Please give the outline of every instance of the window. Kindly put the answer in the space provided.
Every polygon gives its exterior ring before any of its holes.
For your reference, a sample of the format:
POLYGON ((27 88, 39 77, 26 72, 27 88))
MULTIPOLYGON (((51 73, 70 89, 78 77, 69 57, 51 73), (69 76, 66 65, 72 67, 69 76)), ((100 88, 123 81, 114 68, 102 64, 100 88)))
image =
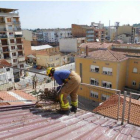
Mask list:
POLYGON ((93 91, 90 91, 90 96, 94 98, 98 98, 98 93, 93 91))
POLYGON ((11 22, 11 18, 7 18, 7 22, 11 22))
POLYGON ((112 68, 104 67, 103 68, 103 74, 110 75, 112 75, 112 68))
POLYGON ((91 78, 90 80, 90 84, 93 85, 97 85, 98 87, 99 83, 97 79, 95 79, 91 78))
POLYGON ((14 43, 14 39, 10 39, 10 43, 14 43))
POLYGON ((11 46, 11 49, 14 50, 15 48, 15 46, 11 46))
POLYGON ((136 86, 136 81, 133 81, 132 84, 134 86, 136 86))
POLYGON ((50 61, 53 61, 53 58, 50 58, 50 61))
POLYGON ((106 88, 112 88, 112 83, 111 82, 103 81, 102 82, 102 86, 106 88))
POLYGON ((133 68, 133 73, 137 73, 137 68, 133 68))
POLYGON ((9 25, 8 28, 8 30, 13 30, 12 27, 12 25, 9 25))
POLYGON ((10 71, 10 68, 6 68, 6 71, 10 71))
POLYGON ((16 56, 16 53, 12 53, 12 56, 16 56))
POLYGON ((12 79, 9 79, 9 81, 12 81, 12 79))
POLYGON ((99 66, 91 65, 90 70, 91 68, 91 72, 94 72, 99 73, 99 66))
POLYGON ((101 99, 102 97, 102 101, 104 101, 108 99, 110 97, 108 95, 102 94, 101 99))
POLYGON ((13 62, 17 62, 17 59, 13 59, 13 62))

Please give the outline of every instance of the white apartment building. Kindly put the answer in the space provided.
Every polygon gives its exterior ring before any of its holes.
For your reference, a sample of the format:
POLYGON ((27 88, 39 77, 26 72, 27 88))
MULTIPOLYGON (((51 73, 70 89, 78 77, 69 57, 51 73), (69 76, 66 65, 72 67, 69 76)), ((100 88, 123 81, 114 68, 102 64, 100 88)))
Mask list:
POLYGON ((83 36, 83 38, 64 38, 60 39, 59 43, 60 51, 61 52, 70 52, 68 53, 72 52, 76 52, 75 53, 78 51, 78 47, 81 46, 79 45, 86 42, 86 40, 83 36))
POLYGON ((6 61, 7 60, 1 59, 0 62, 0 90, 7 90, 9 88, 13 87, 14 78, 13 73, 13 69, 5 66, 11 66, 11 64, 6 61), (3 65, 6 67, 1 66, 3 65))
POLYGON ((22 33, 21 29, 20 20, 19 13, 18 15, 17 9, 12 9, 0 8, 0 59, 4 59, 14 66, 14 67, 23 68, 25 67, 25 62, 24 51, 22 41, 22 33))
POLYGON ((43 36, 43 38, 44 42, 53 43, 54 43, 57 42, 55 43, 60 42, 58 41, 62 38, 71 38, 72 37, 72 33, 71 28, 59 28, 61 29, 58 28, 56 29, 43 29, 39 32, 42 32, 43 36))

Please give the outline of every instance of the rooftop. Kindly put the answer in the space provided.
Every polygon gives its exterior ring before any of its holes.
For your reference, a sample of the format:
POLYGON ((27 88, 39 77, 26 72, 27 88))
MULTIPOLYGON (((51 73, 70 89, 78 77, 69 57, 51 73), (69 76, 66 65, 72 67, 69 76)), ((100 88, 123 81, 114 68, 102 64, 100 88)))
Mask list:
POLYGON ((68 116, 63 116, 59 114, 51 108, 50 107, 51 103, 47 101, 46 105, 46 109, 38 108, 35 107, 34 104, 30 105, 10 106, 6 107, 0 107, 0 139, 10 139, 8 140, 17 139, 23 140, 27 139, 46 140, 46 139, 65 140, 80 140, 78 139, 85 140, 96 140, 96 139, 100 140, 129 139, 140 139, 140 128, 136 126, 130 124, 120 125, 116 120, 93 113, 79 109, 78 110, 76 114, 71 114, 68 116), (48 110, 47 108, 48 105, 48 110))
MULTIPOLYGON (((112 96, 107 100, 104 102, 99 106, 93 110, 93 111, 102 115, 116 119, 117 119, 117 115, 118 103, 118 95, 114 95, 112 96)), ((131 105, 130 114, 130 118, 129 122, 136 125, 140 125, 140 102, 139 100, 131 99, 131 105)), ((128 119, 129 102, 129 99, 130 98, 126 97, 125 115, 125 119, 128 119)), ((120 103, 119 116, 122 116, 122 110, 123 106, 124 96, 120 96, 120 103)))
POLYGON ((31 46, 31 49, 34 50, 41 50, 50 48, 54 48, 52 46, 48 45, 41 45, 39 46, 31 46))
POLYGON ((2 65, 7 66, 11 66, 11 64, 4 59, 0 59, 0 69, 1 68, 3 68, 3 66, 1 66, 2 65))
MULTIPOLYGON (((108 50, 95 50, 97 51, 88 52, 88 56, 86 56, 86 58, 99 59, 100 60, 115 61, 122 61, 128 59, 128 58, 123 52, 119 52, 108 50)), ((82 54, 78 57, 85 58, 85 54, 82 54)))
POLYGON ((86 48, 86 46, 89 48, 98 49, 102 48, 106 49, 113 45, 112 43, 102 43, 98 42, 95 42, 91 43, 83 43, 78 47, 81 48, 86 48))
POLYGON ((26 93, 27 92, 25 92, 21 90, 12 90, 10 91, 0 91, 0 104, 1 102, 0 106, 7 104, 8 106, 8 104, 11 105, 19 105, 23 104, 21 105, 26 104, 35 103, 35 102, 37 99, 31 95, 26 93))
POLYGON ((15 11, 19 10, 18 9, 14 9, 4 8, 0 8, 0 14, 1 12, 4 13, 9 13, 15 11))

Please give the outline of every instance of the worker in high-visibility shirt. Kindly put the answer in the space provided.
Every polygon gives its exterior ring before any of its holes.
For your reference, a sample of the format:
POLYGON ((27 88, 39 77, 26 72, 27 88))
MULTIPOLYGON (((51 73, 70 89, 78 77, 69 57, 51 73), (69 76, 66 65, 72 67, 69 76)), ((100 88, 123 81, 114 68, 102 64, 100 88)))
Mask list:
POLYGON ((63 87, 62 88, 59 95, 59 99, 61 110, 58 112, 61 114, 67 114, 67 116, 70 112, 74 112, 76 113, 78 105, 78 97, 77 92, 79 88, 81 81, 81 79, 79 75, 73 71, 67 70, 54 70, 56 69, 51 67, 47 69, 47 76, 54 78, 59 85, 63 87), (68 103, 67 96, 70 95, 71 99, 71 106, 72 106, 70 109, 69 101, 68 103))

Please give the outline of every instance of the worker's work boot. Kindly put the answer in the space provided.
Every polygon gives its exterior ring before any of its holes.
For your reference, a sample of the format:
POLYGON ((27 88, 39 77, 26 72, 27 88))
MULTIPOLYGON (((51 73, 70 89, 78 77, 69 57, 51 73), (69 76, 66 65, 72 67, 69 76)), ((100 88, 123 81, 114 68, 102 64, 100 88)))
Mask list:
POLYGON ((76 113, 77 111, 77 107, 76 107, 72 105, 70 106, 72 106, 70 110, 72 110, 70 111, 76 113))
POLYGON ((58 113, 64 115, 69 115, 70 114, 70 110, 58 110, 58 113))

